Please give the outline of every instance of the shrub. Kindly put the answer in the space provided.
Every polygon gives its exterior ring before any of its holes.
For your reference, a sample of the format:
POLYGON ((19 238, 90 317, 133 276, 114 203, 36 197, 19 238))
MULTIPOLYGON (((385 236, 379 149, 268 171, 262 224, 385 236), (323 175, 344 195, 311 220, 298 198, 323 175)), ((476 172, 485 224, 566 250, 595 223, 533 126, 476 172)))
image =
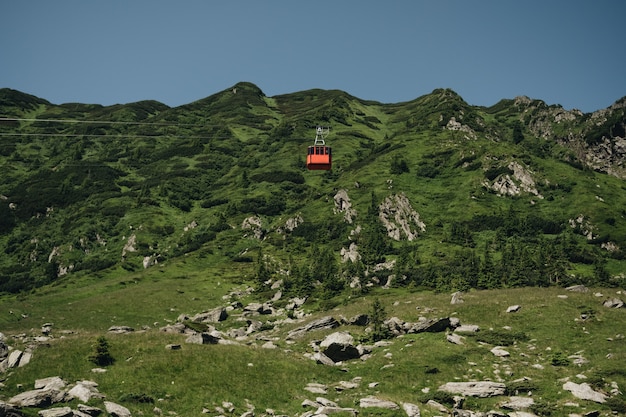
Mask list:
POLYGON ((95 350, 93 354, 89 356, 89 360, 99 366, 105 366, 112 365, 115 361, 109 350, 109 345, 107 340, 104 336, 100 336, 97 340, 97 344, 95 346, 95 350))
POLYGON ((571 361, 570 360, 563 352, 557 351, 552 355, 551 362, 552 366, 566 366, 570 365, 571 361))

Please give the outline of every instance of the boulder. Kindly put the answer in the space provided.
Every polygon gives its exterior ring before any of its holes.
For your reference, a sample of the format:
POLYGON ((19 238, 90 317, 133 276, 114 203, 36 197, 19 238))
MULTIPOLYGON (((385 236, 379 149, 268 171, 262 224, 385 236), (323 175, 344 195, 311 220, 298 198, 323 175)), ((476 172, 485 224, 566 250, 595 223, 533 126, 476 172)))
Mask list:
POLYGON ((477 325, 461 325, 457 327, 454 330, 455 333, 475 333, 479 331, 481 328, 477 325))
POLYGON ((499 357, 509 357, 510 355, 510 353, 506 350, 501 347, 497 346, 492 349, 491 348, 491 353, 499 357))
POLYGON ((463 297, 463 293, 459 291, 456 292, 452 294, 450 305, 455 305, 462 304, 464 301, 463 297))
POLYGON ((80 412, 86 415, 95 417, 100 415, 103 411, 101 409, 83 404, 78 404, 77 409, 80 412))
POLYGON ((483 398, 501 395, 505 393, 506 388, 505 384, 491 381, 475 381, 473 382, 449 382, 439 387, 438 390, 450 393, 483 398))
POLYGON ((324 415, 328 415, 338 413, 343 413, 348 414, 354 417, 358 416, 358 411, 352 408, 348 408, 335 406, 321 406, 316 410, 315 415, 320 416, 324 415))
POLYGON ((593 390, 590 385, 586 383, 578 384, 571 382, 567 382, 563 385, 563 389, 571 392, 575 397, 580 399, 593 401, 599 403, 605 403, 607 396, 599 392, 593 390))
POLYGON ((434 332, 442 332, 452 327, 451 326, 450 318, 441 318, 437 319, 429 319, 421 320, 416 323, 411 324, 407 332, 408 333, 434 332))
POLYGON ((298 338, 311 331, 333 329, 339 326, 341 324, 331 316, 326 316, 316 320, 315 320, 302 327, 293 330, 288 333, 287 338, 288 339, 298 338))
POLYGON ((463 337, 457 334, 453 333, 445 335, 448 342, 459 345, 463 345, 464 344, 463 339, 463 337))
POLYGON ((216 344, 220 342, 221 337, 219 337, 213 333, 201 332, 203 333, 197 333, 190 336, 185 340, 186 343, 199 344, 216 344))
POLYGON ((211 323, 215 323, 223 321, 228 318, 228 314, 226 308, 222 307, 219 307, 212 310, 197 314, 190 320, 194 322, 211 323))
POLYGON ((617 298, 610 298, 606 300, 605 300, 603 304, 604 307, 611 308, 620 308, 624 306, 624 303, 621 299, 617 298))
POLYGON ((20 393, 10 399, 9 398, 9 403, 15 406, 22 407, 34 407, 43 408, 55 403, 62 402, 65 398, 65 392, 52 388, 50 389, 37 389, 20 393))
POLYGON ((419 407, 415 404, 409 403, 402 403, 402 408, 405 412, 408 417, 420 417, 421 415, 419 407))
POLYGON ((118 404, 108 401, 104 401, 105 409, 107 413, 114 417, 132 417, 130 411, 126 408, 118 404))
POLYGON ((17 367, 21 359, 23 352, 21 351, 16 349, 16 350, 11 351, 9 355, 8 354, 7 364, 7 368, 12 368, 17 367))
POLYGON ((384 400, 372 396, 361 398, 359 404, 361 408, 381 408, 393 410, 396 410, 400 408, 395 402, 384 400))
POLYGON ((70 407, 64 406, 66 407, 60 407, 43 410, 39 411, 38 414, 41 417, 73 417, 74 413, 70 407))
POLYGON ((76 398, 85 403, 89 402, 90 398, 103 398, 104 396, 100 394, 97 388, 98 384, 92 381, 80 381, 71 389, 67 392, 68 398, 76 398))
POLYGON ((522 410, 530 408, 534 403, 533 397, 529 397, 511 396, 509 400, 501 405, 502 408, 513 410, 522 410))
POLYGON ((347 332, 336 332, 327 336, 320 344, 320 348, 322 349, 322 353, 334 362, 341 362, 346 360, 355 359, 360 357, 360 352, 354 345, 354 338, 347 332))

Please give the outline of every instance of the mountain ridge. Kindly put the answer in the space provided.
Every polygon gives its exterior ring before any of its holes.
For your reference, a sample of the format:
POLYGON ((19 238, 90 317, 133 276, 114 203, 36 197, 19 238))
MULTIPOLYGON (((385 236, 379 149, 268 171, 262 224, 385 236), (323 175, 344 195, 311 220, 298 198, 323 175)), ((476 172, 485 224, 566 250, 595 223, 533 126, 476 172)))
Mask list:
MULTIPOLYGON (((405 103, 386 104, 359 99, 339 90, 313 89, 268 98, 257 85, 244 81, 205 98, 173 108, 152 100, 109 106, 69 103, 58 105, 11 89, 0 89, 1 144, 0 154, 6 175, 1 187, 0 245, 7 256, 0 266, 6 281, 2 289, 21 290, 51 282, 68 273, 124 266, 132 270, 143 264, 126 250, 120 260, 92 242, 128 240, 122 226, 152 210, 158 213, 140 242, 142 257, 153 256, 156 241, 163 245, 156 258, 217 246, 220 239, 247 241, 227 234, 225 226, 237 231, 247 215, 263 215, 268 228, 280 217, 308 214, 302 227, 317 237, 304 241, 309 250, 319 236, 309 223, 330 225, 333 221, 331 198, 338 189, 347 189, 358 212, 372 211, 370 200, 406 193, 409 201, 422 206, 421 217, 430 216, 430 225, 423 245, 437 254, 436 241, 449 245, 445 251, 476 250, 497 227, 481 230, 461 208, 469 204, 475 216, 504 217, 513 207, 519 222, 532 214, 519 200, 529 199, 535 216, 545 223, 555 215, 561 225, 556 236, 565 236, 566 226, 600 246, 610 241, 611 253, 589 249, 583 241, 576 243, 578 255, 566 255, 569 273, 584 281, 598 274, 589 268, 597 261, 619 272, 626 240, 625 214, 620 208, 626 175, 625 98, 600 111, 586 114, 525 97, 503 100, 491 107, 471 106, 451 89, 439 89, 405 103), (303 151, 318 124, 330 126, 335 162, 334 170, 323 174, 305 173, 303 151), (198 241, 184 243, 173 234, 171 224, 202 223, 201 231, 188 232, 198 241), (607 188, 605 196, 593 195, 593 184, 607 188), (557 201, 565 202, 580 212, 560 208, 557 201), (96 219, 89 228, 79 214, 96 219), (581 225, 589 221, 596 234, 581 225), (91 242, 77 255, 81 242, 91 242), (606 180, 605 173, 618 180, 606 180), (38 236, 47 236, 45 245, 38 236), (572 258, 591 263, 572 262, 572 258)), ((332 246, 348 245, 345 234, 352 225, 333 225, 332 246)), ((370 259, 397 258, 398 244, 392 242, 377 249, 384 252, 370 259)), ((427 253, 421 255, 436 265, 438 256, 427 253)), ((503 256, 502 249, 490 249, 497 258, 503 256)), ((353 238, 364 247, 365 237, 353 238)), ((536 230, 555 230, 547 225, 536 230)), ((253 244, 260 251, 263 241, 253 244)), ((274 244, 271 251, 282 251, 274 244)))

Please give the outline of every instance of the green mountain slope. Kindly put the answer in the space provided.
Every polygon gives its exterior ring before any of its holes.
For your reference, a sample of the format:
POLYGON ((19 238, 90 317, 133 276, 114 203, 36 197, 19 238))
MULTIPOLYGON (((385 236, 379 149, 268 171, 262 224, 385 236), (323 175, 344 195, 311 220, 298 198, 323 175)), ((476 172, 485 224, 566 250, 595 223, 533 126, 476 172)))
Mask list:
MULTIPOLYGON (((175 108, 153 101, 108 106, 74 103, 58 105, 14 90, 0 89, 0 329, 13 349, 34 353, 30 364, 1 373, 0 399, 6 400, 32 386, 36 379, 58 375, 66 381, 93 379, 108 399, 126 405, 135 415, 153 413, 155 408, 180 415, 241 415, 253 405, 258 415, 271 415, 267 407, 289 415, 303 415, 302 402, 317 396, 303 390, 310 383, 322 383, 341 407, 358 407, 361 416, 406 415, 357 406, 369 394, 398 403, 419 403, 423 416, 441 415, 427 400, 439 400, 452 412, 454 399, 437 388, 449 381, 502 380, 509 395, 535 393, 532 411, 539 415, 623 411, 624 363, 623 308, 607 308, 601 302, 621 296, 626 277, 625 97, 608 108, 587 115, 520 96, 487 108, 468 105, 456 92, 443 88, 409 102, 386 104, 359 99, 341 91, 311 90, 269 97, 252 83, 240 83, 206 98, 175 108), (373 350, 371 359, 348 362, 340 367, 323 367, 306 358, 328 330, 288 341, 289 331, 324 316, 347 317, 375 313, 374 305, 379 299, 391 324, 452 317, 480 326, 482 334, 465 337, 463 345, 450 344, 442 333, 404 334, 373 350), (181 326, 186 333, 211 330, 191 317, 219 306, 228 308, 229 317, 215 326, 231 345, 201 346, 185 343, 186 335, 159 331, 169 325, 181 326), (326 143, 333 148, 333 171, 306 171, 305 154, 319 125, 331 127, 326 143), (611 401, 573 405, 573 397, 561 387, 565 381, 582 382, 584 378, 611 401), (108 338, 115 363, 94 377, 89 359, 98 337, 108 338), (270 301, 273 314, 252 313, 243 306, 270 301), (124 335, 106 333, 110 326, 130 326, 140 331, 124 335), (496 358, 490 350, 500 344, 512 352, 509 358, 496 358), (584 293, 566 292, 563 288, 578 283, 594 289, 584 293), (463 290, 464 304, 450 305, 450 293, 463 290), (355 389, 334 389, 342 381, 359 382, 355 389), (224 402, 233 401, 235 410, 219 412, 224 402), (505 313, 514 303, 523 306, 517 314, 505 313), (250 335, 241 336, 242 327, 257 326, 250 335), (182 343, 181 352, 162 348, 182 343), (38 339, 45 327, 52 339, 38 339), (269 341, 280 349, 259 349, 269 341), (300 298, 302 308, 287 307, 300 298)), ((464 408, 482 412, 502 408, 502 397, 466 400, 464 408)), ((373 333, 358 325, 342 326, 363 343, 373 343, 373 333)), ((21 410, 26 415, 35 415, 38 407, 21 410)), ((88 402, 102 409, 102 398, 88 402)))
POLYGON ((340 91, 311 90, 268 98, 250 82, 241 84, 176 109, 151 101, 111 106, 75 104, 57 105, 7 88, 0 92, 2 119, 0 152, 3 170, 0 233, 2 290, 15 292, 56 281, 65 276, 101 272, 120 267, 130 270, 142 269, 144 260, 162 261, 199 251, 221 251, 234 261, 248 248, 246 259, 258 257, 249 250, 264 247, 267 254, 305 266, 313 248, 326 244, 339 271, 338 251, 352 241, 375 254, 366 254, 366 269, 377 261, 398 259, 400 253, 410 253, 410 261, 400 272, 410 284, 450 289, 478 286, 477 276, 454 283, 437 276, 464 275, 486 259, 502 265, 482 286, 490 287, 577 282, 615 284, 623 281, 623 249, 626 245, 624 178, 624 100, 594 114, 583 114, 522 97, 501 102, 489 108, 470 106, 451 90, 441 89, 407 103, 387 104, 361 100, 340 91), (388 196, 405 195, 426 226, 417 239, 349 233, 360 225, 376 231, 375 208, 388 196), (317 125, 330 125, 334 160, 332 173, 306 172, 303 157, 317 125), (349 225, 336 210, 332 197, 341 189, 346 190, 358 217, 349 225), (261 215, 263 240, 252 240, 240 231, 244 219, 253 215, 261 215), (288 217, 302 216, 300 228, 283 235, 277 233, 288 217), (541 256, 555 260, 549 267, 541 256), (132 235, 135 243, 123 250, 132 235))

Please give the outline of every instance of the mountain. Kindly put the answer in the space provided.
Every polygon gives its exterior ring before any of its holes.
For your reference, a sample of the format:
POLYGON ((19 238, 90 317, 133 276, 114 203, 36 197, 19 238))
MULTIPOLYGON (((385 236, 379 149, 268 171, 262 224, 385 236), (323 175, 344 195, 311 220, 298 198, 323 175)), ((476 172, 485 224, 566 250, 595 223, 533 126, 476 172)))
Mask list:
POLYGON ((356 98, 342 91, 312 90, 268 97, 254 84, 243 82, 201 100, 173 108, 152 100, 111 106, 75 103, 57 104, 10 89, 0 89, 0 415, 107 415, 312 416, 425 416, 592 416, 626 412, 623 290, 626 279, 625 97, 606 109, 586 114, 521 96, 486 107, 471 106, 452 90, 442 89, 404 103, 385 104, 356 98), (330 127, 325 143, 333 149, 332 171, 307 171, 304 157, 320 126, 330 127))
POLYGON ((293 281, 332 281, 333 294, 347 287, 356 271, 368 271, 381 262, 392 262, 381 281, 397 275, 395 284, 451 290, 459 289, 583 283, 620 284, 624 282, 626 237, 625 97, 606 109, 587 114, 525 97, 503 100, 491 107, 471 106, 452 90, 440 89, 411 101, 391 104, 362 100, 339 90, 312 90, 268 97, 254 84, 243 82, 203 99, 173 109, 154 100, 113 106, 73 103, 59 105, 11 89, 0 89, 0 156, 4 173, 0 187, 0 268, 2 292, 18 292, 61 281, 71 276, 104 275, 116 270, 135 271, 187 255, 220 254, 224 263, 252 264, 265 256, 274 261, 268 274, 293 267, 302 272, 293 281), (306 146, 312 143, 317 125, 329 126, 334 165, 331 172, 307 172, 304 163, 306 146), (318 252, 331 264, 323 273, 335 278, 308 275, 318 252), (353 262, 339 260, 351 250, 353 262))

